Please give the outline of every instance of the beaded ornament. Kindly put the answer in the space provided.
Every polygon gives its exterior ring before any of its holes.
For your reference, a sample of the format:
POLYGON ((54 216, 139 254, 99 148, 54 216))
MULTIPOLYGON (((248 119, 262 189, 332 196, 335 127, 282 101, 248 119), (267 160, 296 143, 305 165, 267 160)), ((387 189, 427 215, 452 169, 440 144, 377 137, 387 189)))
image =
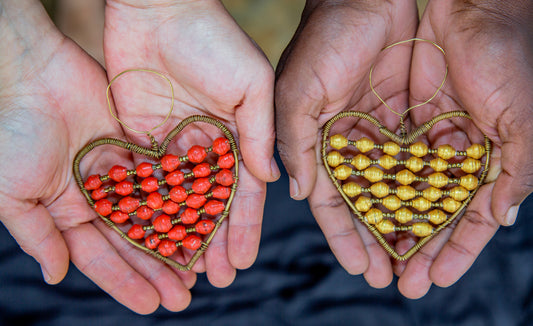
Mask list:
MULTIPOLYGON (((441 121, 456 118, 471 119, 467 113, 462 111, 453 111, 438 115, 408 133, 404 123, 404 117, 411 109, 429 103, 437 94, 444 84, 447 74, 447 67, 445 78, 433 96, 425 102, 412 107, 402 113, 398 113, 391 109, 372 87, 372 68, 370 74, 370 85, 373 92, 388 109, 400 116, 400 135, 395 134, 369 113, 353 111, 341 112, 329 120, 323 128, 322 155, 324 165, 333 183, 354 214, 370 231, 376 238, 382 247, 396 260, 407 260, 437 234, 460 216, 484 181, 488 171, 491 148, 490 140, 484 135, 483 143, 473 143, 466 148, 455 148, 448 144, 432 147, 418 139, 432 129, 434 125, 441 121), (331 129, 336 122, 346 118, 357 118, 376 127, 380 134, 389 139, 384 142, 375 141, 365 137, 351 140, 340 134, 330 135, 331 129), (417 242, 404 253, 398 253, 391 243, 391 236, 406 232, 417 237, 417 242)), ((412 39, 392 44, 382 50, 407 42, 416 41, 430 42, 444 54, 444 50, 435 43, 421 39, 412 39)))
MULTIPOLYGON (((74 176, 79 187, 89 204, 103 221, 130 243, 145 252, 182 271, 190 270, 205 251, 224 220, 228 217, 232 201, 237 188, 238 172, 238 148, 231 131, 218 120, 205 116, 191 116, 182 121, 158 144, 150 132, 164 123, 172 113, 172 105, 167 119, 149 131, 143 132, 150 137, 152 148, 147 148, 115 138, 105 138, 94 141, 78 152, 73 165, 74 176), (115 146, 146 157, 151 162, 143 162, 131 169, 118 165, 111 166, 105 173, 90 175, 84 179, 80 171, 80 163, 85 156, 99 146, 115 146), (185 127, 194 123, 205 123, 216 126, 224 136, 216 138, 210 147, 193 146, 185 153, 168 153, 167 149, 185 127), (171 258, 181 249, 194 252, 188 262, 182 264, 171 258)), ((123 72, 110 81, 108 89, 116 78, 129 71, 143 71, 153 73, 165 79, 171 87, 173 100, 173 89, 169 79, 155 71, 140 69, 131 69, 123 72)), ((114 118, 125 126, 113 113, 110 106, 110 111, 114 118)))

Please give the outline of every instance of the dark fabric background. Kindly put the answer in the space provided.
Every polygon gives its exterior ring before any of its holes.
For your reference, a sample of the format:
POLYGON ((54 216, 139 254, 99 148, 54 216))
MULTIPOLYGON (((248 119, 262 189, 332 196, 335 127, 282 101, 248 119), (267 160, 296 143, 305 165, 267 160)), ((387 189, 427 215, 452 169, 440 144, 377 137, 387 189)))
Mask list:
POLYGON ((530 235, 533 231, 533 196, 522 205, 516 226, 500 229, 472 267, 460 281, 448 288, 433 287, 426 296, 418 300, 404 299, 396 289, 396 278, 388 288, 379 290, 369 287, 361 276, 349 276, 338 264, 329 249, 305 202, 292 201, 288 195, 288 179, 285 172, 280 181, 269 186, 264 218, 264 226, 258 259, 252 268, 239 272, 234 283, 226 289, 213 288, 202 274, 193 290, 193 301, 188 309, 179 313, 171 313, 162 308, 152 315, 140 316, 123 307, 94 285, 72 265, 64 282, 56 286, 50 286, 43 283, 38 263, 22 252, 4 228, 0 227, 0 325, 43 325, 50 326, 73 325, 181 325, 337 325, 469 325, 533 325, 533 240, 530 235))

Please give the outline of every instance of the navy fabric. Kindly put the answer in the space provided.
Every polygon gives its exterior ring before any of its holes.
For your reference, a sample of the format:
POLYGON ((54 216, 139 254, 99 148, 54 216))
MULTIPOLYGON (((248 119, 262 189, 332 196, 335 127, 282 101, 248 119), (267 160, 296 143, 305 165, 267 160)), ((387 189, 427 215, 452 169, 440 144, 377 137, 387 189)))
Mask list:
POLYGON ((501 228, 465 276, 450 288, 433 287, 426 296, 418 300, 410 300, 401 296, 396 288, 396 279, 386 289, 373 289, 366 284, 363 277, 349 275, 337 263, 305 202, 297 202, 290 199, 288 193, 288 179, 285 172, 279 182, 269 185, 261 245, 257 261, 250 269, 238 272, 235 282, 226 289, 213 288, 207 281, 204 275, 200 275, 193 291, 193 301, 188 309, 179 313, 169 312, 162 308, 148 316, 137 315, 113 300, 72 266, 65 280, 57 286, 49 286, 43 282, 38 264, 30 257, 24 254, 5 229, 0 227, 0 325, 42 325, 50 326, 73 325, 240 325, 411 325, 465 325, 469 326, 506 325, 533 325, 533 239, 530 235, 533 231, 533 196, 522 205, 516 226, 501 228))

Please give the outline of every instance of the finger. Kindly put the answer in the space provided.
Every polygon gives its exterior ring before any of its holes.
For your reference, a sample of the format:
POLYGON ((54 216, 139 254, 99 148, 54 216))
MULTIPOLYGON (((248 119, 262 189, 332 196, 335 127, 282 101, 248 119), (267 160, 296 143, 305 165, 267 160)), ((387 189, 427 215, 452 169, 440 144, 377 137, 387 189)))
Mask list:
MULTIPOLYGON (((2 205, 9 207, 2 218, 3 223, 20 246, 26 253, 35 258, 41 266, 44 279, 48 284, 57 284, 64 278, 67 272, 69 263, 69 253, 64 238, 56 226, 52 217, 44 206, 40 204, 26 203, 21 204, 12 199, 11 205, 2 205)), ((5 202, 3 198, 0 202, 5 202)))
POLYGON ((488 184, 480 188, 470 204, 447 242, 435 260, 430 272, 431 279, 437 286, 446 287, 452 285, 469 269, 482 250, 495 233, 499 226, 490 209, 489 200, 491 194, 495 187, 495 184, 488 184))
POLYGON ((112 247, 102 234, 92 224, 84 224, 64 232, 65 239, 68 244, 71 254, 71 259, 78 269, 96 284, 119 302, 135 312, 142 314, 149 314, 156 310, 160 302, 160 298, 156 289, 143 277, 118 255, 114 247, 112 247))
POLYGON ((266 197, 266 187, 265 183, 257 179, 246 169, 239 169, 239 181, 228 219, 228 252, 229 260, 235 268, 244 269, 250 267, 256 259, 260 240, 263 209, 266 197))
POLYGON ((229 262, 227 236, 228 223, 222 223, 221 227, 214 237, 207 250, 205 253, 205 260, 207 277, 212 285, 218 287, 225 287, 230 285, 236 277, 236 270, 229 262))
POLYGON ((308 199, 311 210, 324 234, 331 249, 339 262, 348 273, 355 275, 367 271, 369 264, 369 257, 364 244, 354 224, 354 221, 348 207, 332 183, 324 169, 318 169, 317 186, 308 199))

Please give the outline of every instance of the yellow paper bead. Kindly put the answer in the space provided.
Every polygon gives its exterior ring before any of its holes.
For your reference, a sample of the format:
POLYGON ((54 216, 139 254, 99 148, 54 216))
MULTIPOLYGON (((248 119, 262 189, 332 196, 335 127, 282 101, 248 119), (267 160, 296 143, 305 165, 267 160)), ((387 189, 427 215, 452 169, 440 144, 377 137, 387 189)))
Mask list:
POLYGON ((412 225, 412 231, 416 236, 421 237, 425 237, 431 235, 433 231, 433 227, 428 223, 422 222, 417 222, 412 225))
POLYGON ((477 171, 481 168, 481 161, 471 158, 466 158, 462 163, 461 170, 467 173, 473 173, 477 171))
POLYGON ((479 144, 473 144, 466 150, 467 156, 476 159, 480 159, 484 155, 486 151, 485 147, 479 144))
POLYGON ((478 186, 478 179, 474 175, 468 174, 469 175, 462 176, 460 179, 460 185, 470 191, 476 189, 478 186))
POLYGON ((440 145, 437 149, 437 155, 442 159, 447 160, 455 156, 456 152, 454 148, 451 146, 447 144, 445 145, 440 145))
POLYGON ((409 148, 410 153, 415 156, 419 157, 423 157, 424 156, 428 153, 428 149, 427 145, 421 142, 417 142, 417 143, 412 144, 409 148))
POLYGON ((380 210, 376 208, 372 208, 365 214, 365 218, 368 223, 371 224, 376 224, 380 222, 383 218, 383 214, 380 210))
POLYGON ((362 187, 358 184, 354 182, 349 182, 342 185, 342 189, 346 195, 350 197, 354 197, 362 193, 362 187))
POLYGON ((397 164, 397 160, 391 156, 387 155, 385 155, 379 159, 379 165, 385 169, 390 169, 396 166, 397 164))
POLYGON ((437 225, 441 224, 447 219, 447 215, 443 212, 440 210, 436 209, 431 211, 427 214, 428 216, 428 220, 432 223, 437 225))
POLYGON ((341 165, 336 168, 335 168, 333 172, 336 179, 341 180, 345 180, 349 177, 351 176, 352 169, 349 167, 345 165, 341 165))
POLYGON ((383 146, 383 152, 391 156, 393 156, 397 155, 400 151, 400 149, 401 147, 397 144, 393 142, 386 142, 383 146))
POLYGON ((389 186, 386 184, 382 182, 378 182, 380 183, 374 183, 370 188, 371 194, 379 198, 382 198, 388 195, 389 193, 389 186))
POLYGON ((348 144, 348 140, 343 135, 338 134, 334 135, 330 138, 330 146, 336 149, 341 149, 347 146, 348 144))
POLYGON ((455 188, 450 189, 449 194, 450 197, 457 201, 462 201, 466 199, 469 195, 469 194, 468 190, 463 187, 459 186, 453 187, 455 188))
POLYGON ((439 172, 435 173, 434 173, 428 176, 428 183, 432 186, 437 188, 441 188, 447 185, 448 183, 449 178, 444 174, 439 172))
POLYGON ((416 177, 411 171, 405 169, 397 173, 395 179, 397 181, 401 184, 404 185, 408 185, 415 181, 416 177))
POLYGON ((370 166, 371 160, 366 156, 362 154, 359 154, 352 158, 351 163, 351 164, 359 170, 363 170, 370 166))
POLYGON ((355 205, 356 209, 361 212, 367 212, 372 207, 372 203, 370 198, 369 197, 361 196, 356 200, 355 205))
POLYGON ((395 231, 395 226, 393 222, 389 220, 385 219, 375 225, 376 229, 382 234, 386 234, 391 233, 395 231))
POLYGON ((356 146, 360 151, 364 153, 373 149, 374 147, 374 142, 371 140, 365 137, 362 138, 356 141, 356 146))
POLYGON ((414 172, 417 172, 423 169, 424 165, 424 161, 421 159, 415 156, 410 157, 405 163, 405 166, 410 170, 414 172))
POLYGON ((409 186, 401 186, 397 188, 396 194, 400 199, 405 201, 414 198, 416 195, 416 190, 413 188, 409 186))
POLYGON ((336 167, 343 163, 344 159, 344 158, 340 153, 336 151, 332 151, 327 154, 327 161, 329 166, 332 167, 336 167))
POLYGON ((448 166, 448 162, 440 158, 436 158, 430 161, 430 167, 434 170, 438 172, 441 172, 447 170, 448 166))
POLYGON ((376 167, 370 167, 364 171, 364 177, 371 182, 378 182, 382 180, 383 178, 384 172, 380 169, 376 167))
POLYGON ((408 209, 404 207, 402 207, 402 208, 396 211, 395 214, 395 219, 399 222, 403 224, 410 222, 413 218, 413 213, 408 209))
POLYGON ((434 202, 441 198, 443 194, 443 191, 437 188, 433 187, 431 187, 424 189, 424 191, 422 193, 423 197, 428 200, 432 202, 434 202))
POLYGON ((426 211, 427 210, 431 208, 432 206, 430 201, 422 197, 418 197, 411 202, 411 206, 420 212, 426 211))
POLYGON ((461 202, 459 202, 453 199, 448 197, 449 198, 444 199, 442 203, 442 206, 444 210, 450 213, 453 213, 457 211, 460 207, 462 205, 461 202))
POLYGON ((382 202, 383 206, 390 210, 390 211, 394 211, 400 208, 402 204, 401 200, 396 196, 394 195, 390 195, 385 198, 384 198, 382 202))

